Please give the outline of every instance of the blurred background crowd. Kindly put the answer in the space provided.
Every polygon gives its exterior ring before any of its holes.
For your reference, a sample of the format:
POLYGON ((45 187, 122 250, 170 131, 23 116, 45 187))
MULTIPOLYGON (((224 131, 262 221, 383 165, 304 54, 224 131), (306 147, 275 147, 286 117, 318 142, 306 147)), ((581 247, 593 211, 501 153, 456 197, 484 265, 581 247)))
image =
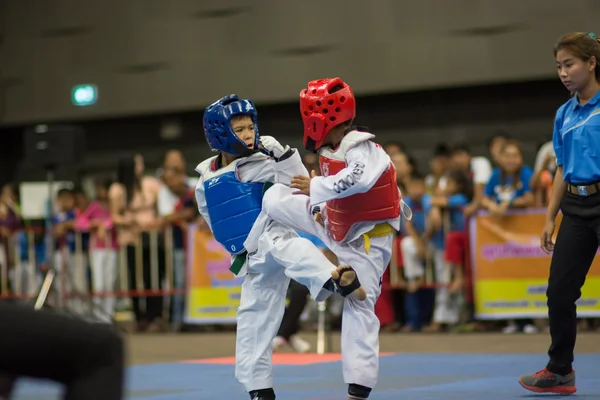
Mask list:
MULTIPOLYGON (((493 331, 533 333, 546 329, 544 320, 520 319, 488 322, 475 319, 469 222, 478 212, 488 212, 500 220, 515 210, 546 208, 556 167, 551 140, 554 111, 570 97, 556 77, 552 48, 555 40, 568 31, 593 31, 599 15, 596 2, 433 0, 414 2, 322 2, 238 1, 100 2, 0 1, 0 295, 8 302, 34 297, 51 263, 58 272, 59 304, 83 311, 91 294, 95 317, 105 321, 128 320, 138 333, 186 330, 185 316, 190 297, 190 268, 198 263, 190 253, 190 230, 206 231, 207 227, 198 214, 193 192, 196 164, 211 155, 202 131, 202 110, 211 102, 232 92, 257 103, 260 132, 301 150, 307 169, 319 171, 316 155, 302 151, 302 126, 296 94, 313 78, 340 76, 356 90, 359 124, 369 127, 391 158, 397 172, 397 183, 414 215, 397 234, 392 261, 384 279, 376 310, 383 330, 402 333, 431 332, 493 331), (43 241, 48 221, 23 215, 25 185, 45 182, 46 171, 24 159, 28 150, 24 132, 40 126, 56 130, 77 126, 86 141, 79 162, 54 164, 55 180, 62 182, 53 195, 51 243, 43 241), (299 17, 311 8, 322 11, 308 20, 299 17), (361 29, 350 29, 348 21, 361 21, 361 29), (250 28, 240 35, 238 27, 250 28)), ((300 309, 302 329, 315 329, 316 307, 292 284, 289 303, 300 309)), ((327 307, 331 329, 339 329, 341 302, 334 296, 327 307)), ((285 342, 296 330, 297 319, 282 326, 285 342)), ((596 319, 582 319, 580 329, 596 329, 596 319)), ((307 349, 297 340, 297 349, 307 349)), ((334 261, 336 256, 322 249, 334 261)))

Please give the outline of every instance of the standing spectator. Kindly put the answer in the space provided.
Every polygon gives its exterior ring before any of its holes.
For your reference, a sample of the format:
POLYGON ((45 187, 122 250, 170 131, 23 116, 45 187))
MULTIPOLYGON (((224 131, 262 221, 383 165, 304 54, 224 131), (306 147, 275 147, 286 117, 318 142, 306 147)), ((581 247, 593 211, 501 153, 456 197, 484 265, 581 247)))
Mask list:
POLYGON ((491 176, 492 169, 489 160, 484 157, 473 157, 468 145, 463 143, 455 145, 452 152, 452 167, 458 169, 469 176, 473 185, 473 198, 470 203, 463 209, 466 218, 473 216, 480 206, 484 196, 484 189, 491 176))
POLYGON ((535 196, 535 203, 537 207, 546 207, 549 203, 552 189, 552 185, 557 167, 556 162, 556 157, 554 151, 552 142, 550 141, 541 145, 538 151, 535 162, 533 175, 531 179, 530 186, 535 196))
MULTIPOLYGON (((89 252, 90 232, 77 230, 74 225, 75 235, 75 254, 71 261, 70 265, 76 272, 74 274, 77 290, 82 293, 88 292, 91 288, 90 284, 91 280, 91 270, 89 264, 89 252)), ((75 207, 75 214, 76 218, 87 210, 91 203, 90 199, 83 189, 79 186, 75 186, 72 191, 75 207)))
MULTIPOLYGON (((121 158, 118 163, 117 176, 117 182, 112 184, 109 190, 109 202, 113 224, 119 229, 118 238, 120 246, 125 246, 130 290, 137 290, 136 284, 141 277, 136 276, 137 264, 136 247, 141 245, 141 260, 144 290, 151 290, 151 243, 149 231, 161 227, 162 223, 159 219, 157 213, 157 199, 160 186, 158 181, 154 177, 143 176, 144 165, 140 155, 128 158, 121 158)), ((148 330, 153 331, 162 330, 163 296, 157 296, 147 297, 137 294, 132 297, 133 310, 136 319, 137 331, 143 331, 148 330), (141 306, 141 301, 145 301, 145 309, 141 306)), ((164 248, 159 240, 158 256, 159 268, 159 285, 164 274, 164 248)))
MULTIPOLYGON (((75 232, 74 232, 76 213, 75 204, 75 199, 71 189, 63 188, 58 191, 56 199, 57 211, 53 217, 53 224, 52 228, 54 239, 54 266, 59 275, 59 289, 60 295, 64 298, 74 291, 80 292, 82 288, 77 284, 82 283, 77 280, 75 268, 75 232)), ((67 303, 73 307, 77 307, 81 304, 73 298, 67 303)))
MULTIPOLYGON (((424 177, 417 172, 413 172, 407 183, 407 192, 403 199, 412 211, 412 219, 405 221, 401 228, 403 236, 401 240, 402 258, 404 270, 404 276, 407 281, 407 292, 405 298, 405 306, 406 324, 402 331, 407 332, 413 332, 420 331, 422 326, 428 325, 430 320, 432 303, 430 290, 424 288, 426 262, 430 258, 429 254, 436 251, 430 245, 425 235, 427 224, 427 216, 431 208, 431 196, 426 193, 426 187, 424 177)), ((438 257, 436 262, 441 262, 441 252, 437 252, 438 257)))
POLYGON ((0 193, 0 238, 4 238, 6 239, 16 231, 21 226, 20 211, 18 204, 17 186, 9 183, 4 185, 0 193))
POLYGON ((436 258, 435 268, 436 282, 437 287, 435 301, 435 308, 432 325, 426 329, 430 332, 438 332, 444 327, 449 328, 458 323, 460 315, 461 297, 464 285, 464 263, 466 248, 465 219, 463 210, 469 203, 473 197, 471 181, 462 170, 451 170, 446 177, 446 187, 444 195, 431 197, 432 210, 430 215, 432 228, 437 230, 441 229, 444 234, 444 255, 442 259, 436 258))
POLYGON ((433 156, 429 163, 430 173, 426 176, 425 181, 427 192, 429 195, 441 194, 441 188, 444 187, 444 176, 448 169, 450 164, 450 149, 446 143, 440 143, 435 146, 433 156))
MULTIPOLYGON (((186 173, 186 162, 182 153, 177 150, 170 150, 165 155, 163 161, 163 181, 169 191, 175 196, 177 200, 171 213, 162 216, 165 223, 172 225, 173 245, 173 289, 180 291, 185 290, 187 235, 186 237, 187 225, 193 222, 198 215, 198 209, 195 202, 194 188, 188 185, 186 173)), ((183 323, 184 303, 184 295, 180 293, 173 296, 171 319, 175 331, 179 331, 183 323)))
POLYGON ((11 249, 12 245, 11 236, 21 227, 20 212, 18 202, 17 185, 8 183, 10 184, 4 184, 0 193, 0 264, 7 272, 15 260, 11 260, 11 249))
POLYGON ((116 299, 112 293, 115 289, 117 280, 117 258, 118 246, 116 232, 112 225, 108 196, 108 192, 112 181, 105 181, 96 183, 96 199, 77 217, 75 227, 78 231, 90 234, 90 257, 92 276, 92 292, 102 295, 94 298, 94 302, 104 311, 106 318, 100 317, 105 322, 110 322, 114 316, 116 299))
MULTIPOLYGON (((529 186, 533 172, 531 168, 523 164, 523 156, 519 143, 513 140, 508 140, 501 149, 500 158, 500 167, 495 169, 485 189, 485 197, 482 203, 483 207, 488 210, 494 215, 498 217, 503 217, 510 208, 524 208, 534 206, 534 196, 529 186)), ((503 328, 503 333, 513 333, 521 330, 526 333, 536 333, 537 329, 534 325, 532 319, 523 319, 518 321, 512 320, 503 328)))

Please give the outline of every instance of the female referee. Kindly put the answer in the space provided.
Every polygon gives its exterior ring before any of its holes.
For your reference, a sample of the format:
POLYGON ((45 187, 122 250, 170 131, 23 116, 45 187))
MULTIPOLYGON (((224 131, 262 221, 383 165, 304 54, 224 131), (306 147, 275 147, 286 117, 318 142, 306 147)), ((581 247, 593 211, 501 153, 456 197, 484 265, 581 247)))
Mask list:
POLYGON ((529 391, 571 394, 576 392, 575 372, 572 368, 576 335, 576 302, 581 295, 581 289, 600 243, 600 40, 592 33, 572 33, 563 36, 555 46, 554 51, 559 76, 562 82, 573 95, 556 113, 553 140, 558 168, 556 173, 541 240, 542 249, 548 253, 553 250, 547 292, 550 330, 552 342, 548 353, 550 358, 546 368, 535 374, 521 377, 518 382, 529 391), (555 229, 555 219, 560 207, 563 216, 555 244, 551 240, 555 229))

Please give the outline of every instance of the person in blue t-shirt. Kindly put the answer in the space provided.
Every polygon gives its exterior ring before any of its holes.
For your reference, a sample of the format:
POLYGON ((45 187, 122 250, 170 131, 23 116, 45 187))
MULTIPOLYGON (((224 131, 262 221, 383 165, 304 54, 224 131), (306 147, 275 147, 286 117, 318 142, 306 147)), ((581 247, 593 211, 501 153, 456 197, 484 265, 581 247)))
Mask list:
POLYGON ((508 140, 502 147, 500 153, 500 167, 494 170, 490 179, 484 190, 485 197, 482 203, 483 207, 488 210, 494 215, 499 216, 505 215, 508 209, 513 208, 524 208, 533 206, 535 202, 534 196, 530 186, 530 182, 533 175, 533 171, 530 167, 523 164, 523 155, 520 145, 515 140, 508 140))
MULTIPOLYGON (((85 282, 78 279, 81 275, 77 273, 77 264, 75 254, 76 243, 74 230, 77 215, 75 205, 75 197, 72 190, 64 188, 58 191, 56 201, 58 212, 52 217, 52 231, 54 239, 54 252, 53 257, 54 267, 59 275, 64 274, 64 284, 58 287, 62 296, 67 295, 74 290, 81 292, 86 291, 85 282)), ((73 307, 81 302, 76 299, 70 299, 70 303, 73 307)))
POLYGON ((428 325, 433 307, 432 290, 424 289, 425 279, 425 265, 430 253, 442 255, 435 243, 440 243, 439 237, 441 232, 434 233, 432 230, 428 230, 428 215, 431 210, 431 196, 426 193, 426 185, 425 178, 419 173, 414 170, 406 181, 406 195, 402 198, 412 211, 412 220, 406 220, 401 227, 402 238, 400 244, 402 251, 402 258, 404 273, 404 277, 407 281, 407 290, 405 301, 406 324, 402 331, 407 332, 419 331, 423 325, 428 325), (438 239, 430 243, 432 236, 438 239))
MULTIPOLYGON (((485 189, 485 198, 482 204, 484 208, 488 210, 495 216, 500 217, 504 216, 509 209, 514 208, 523 208, 535 206, 535 197, 530 186, 531 179, 533 175, 533 170, 528 166, 523 164, 523 157, 520 145, 515 140, 508 140, 502 147, 500 153, 500 167, 495 169, 485 189)), ((526 333, 536 333, 537 329, 531 319, 521 319, 517 320, 509 320, 507 325, 503 329, 503 333, 514 333, 518 331, 522 331, 526 333)))
POLYGON ((463 292, 464 280, 464 273, 463 269, 466 250, 465 221, 464 208, 468 206, 473 198, 473 186, 468 175, 461 170, 453 169, 446 174, 446 186, 444 194, 432 197, 431 203, 432 209, 430 216, 431 226, 437 231, 442 231, 441 257, 436 258, 435 269, 436 283, 437 287, 436 292, 435 307, 432 325, 426 329, 430 332, 436 332, 451 327, 459 322, 460 312, 459 295, 463 292))

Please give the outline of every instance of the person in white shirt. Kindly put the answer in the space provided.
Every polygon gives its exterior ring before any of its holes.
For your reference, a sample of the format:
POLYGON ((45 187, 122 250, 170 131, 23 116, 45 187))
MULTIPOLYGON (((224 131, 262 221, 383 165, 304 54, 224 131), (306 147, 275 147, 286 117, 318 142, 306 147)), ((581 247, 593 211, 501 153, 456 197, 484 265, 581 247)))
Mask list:
MULTIPOLYGON (((492 167, 490 161, 484 157, 473 157, 468 144, 456 144, 452 150, 451 163, 453 167, 463 171, 472 179, 473 185, 473 201, 463 209, 465 217, 473 216, 479 207, 484 196, 484 189, 490 178, 492 173, 492 167)), ((440 182, 440 187, 445 188, 445 182, 440 182)))

